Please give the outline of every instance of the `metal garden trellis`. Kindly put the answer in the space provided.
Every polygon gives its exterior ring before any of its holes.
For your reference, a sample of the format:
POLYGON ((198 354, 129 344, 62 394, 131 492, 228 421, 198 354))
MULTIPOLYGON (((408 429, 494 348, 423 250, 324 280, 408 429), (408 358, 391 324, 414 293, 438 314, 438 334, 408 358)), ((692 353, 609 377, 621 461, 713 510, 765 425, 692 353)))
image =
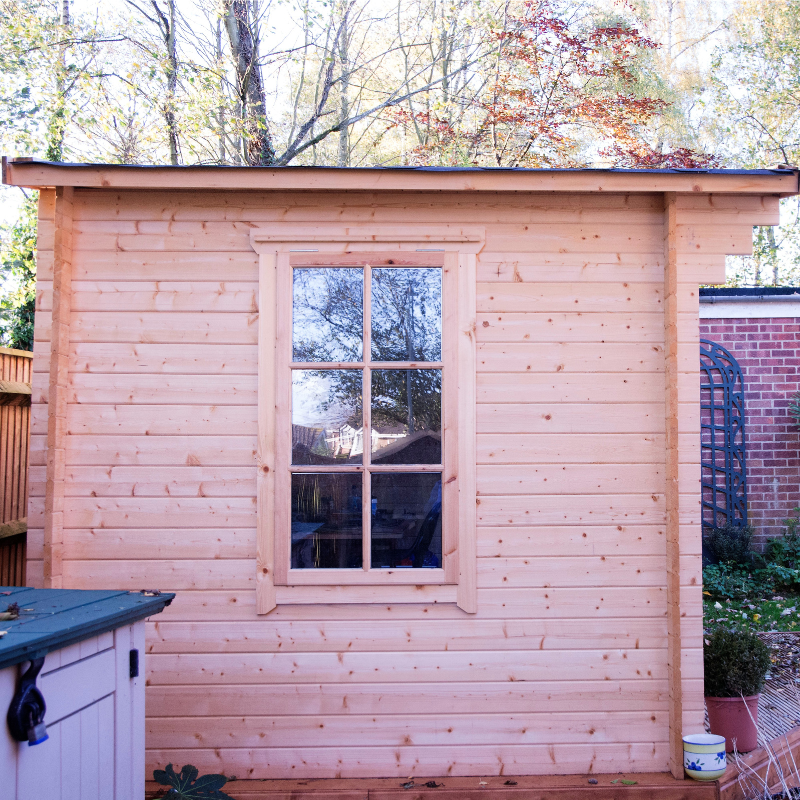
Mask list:
POLYGON ((746 474, 744 386, 741 368, 732 353, 717 343, 701 338, 700 343, 701 382, 701 456, 702 520, 704 526, 722 527, 726 525, 743 526, 747 524, 747 497, 746 474))

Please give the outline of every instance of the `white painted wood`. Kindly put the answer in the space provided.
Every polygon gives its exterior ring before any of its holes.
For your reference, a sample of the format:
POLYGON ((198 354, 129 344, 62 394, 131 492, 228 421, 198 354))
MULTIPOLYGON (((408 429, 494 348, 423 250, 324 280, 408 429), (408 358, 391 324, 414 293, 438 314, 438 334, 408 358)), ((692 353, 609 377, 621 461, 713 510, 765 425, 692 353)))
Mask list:
MULTIPOLYGON (((34 747, 13 741, 4 723, 0 735, 0 798, 11 800, 139 800, 145 792, 144 733, 144 679, 145 625, 143 620, 48 654, 38 683, 47 704, 45 718, 49 739, 34 747), (134 647, 140 652, 140 678, 129 678, 129 653, 134 647)), ((12 699, 18 678, 27 663, 0 671, 0 711, 4 715, 12 699)))
POLYGON ((63 796, 60 791, 62 771, 61 751, 62 729, 57 723, 49 732, 49 739, 42 744, 30 748, 26 743, 15 743, 17 748, 17 777, 16 796, 16 800, 37 800, 53 797, 55 788, 55 799, 60 800, 63 796))
MULTIPOLYGON (((145 621, 141 620, 129 628, 133 648, 139 650, 139 677, 132 680, 128 677, 128 684, 131 694, 130 712, 131 720, 131 744, 128 750, 128 759, 132 776, 130 784, 130 797, 134 800, 138 800, 144 796, 145 786, 145 660, 145 621)), ((125 751, 119 748, 120 757, 119 764, 125 751)), ((118 685, 122 682, 120 677, 118 685)))
MULTIPOLYGON (((124 755, 116 746, 114 731, 115 697, 107 696, 96 704, 98 719, 98 752, 97 793, 96 798, 114 797, 115 769, 117 754, 124 755)), ((142 763, 142 783, 144 777, 143 772, 144 766, 142 763)), ((85 793, 87 799, 91 797, 89 793, 85 793)), ((144 750, 142 746, 142 755, 144 750)))
POLYGON ((81 798, 81 714, 75 714, 59 723, 61 741, 60 754, 62 767, 61 782, 61 798, 81 798))
MULTIPOLYGON (((11 736, 5 723, 0 728, 0 785, 8 787, 15 787, 17 783, 17 744, 11 736)), ((7 710, 15 691, 16 675, 16 669, 0 670, 0 710, 7 710)), ((11 800, 15 800, 15 794, 10 794, 11 800)))
POLYGON ((701 319, 749 318, 757 319, 772 318, 800 318, 800 300, 797 294, 793 295, 746 297, 716 297, 712 298, 700 297, 699 315, 701 319))
POLYGON ((78 661, 40 677, 38 684, 46 700, 47 706, 46 721, 49 725, 57 722, 97 702, 114 692, 115 686, 114 664, 115 658, 113 650, 107 650, 103 652, 78 661))
MULTIPOLYGON (((131 753, 133 746, 132 709, 133 682, 129 679, 129 653, 132 646, 132 640, 130 626, 114 630, 115 675, 116 679, 114 734, 117 748, 122 753, 131 753)), ((132 758, 121 757, 117 759, 115 774, 115 800, 130 800, 134 797, 133 784, 132 758)), ((140 670, 142 667, 144 650, 140 650, 140 670)))
POLYGON ((80 773, 81 785, 80 800, 90 800, 101 796, 98 791, 99 779, 99 771, 104 767, 113 767, 113 762, 107 765, 101 765, 99 757, 99 742, 100 738, 99 721, 99 704, 94 704, 82 710, 79 715, 80 721, 81 746, 80 751, 80 773))

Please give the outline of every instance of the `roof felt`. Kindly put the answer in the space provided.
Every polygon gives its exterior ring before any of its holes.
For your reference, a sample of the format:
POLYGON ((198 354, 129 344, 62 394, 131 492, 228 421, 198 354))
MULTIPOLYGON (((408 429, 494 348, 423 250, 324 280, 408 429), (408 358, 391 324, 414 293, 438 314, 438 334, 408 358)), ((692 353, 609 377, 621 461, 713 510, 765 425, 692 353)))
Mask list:
POLYGON ((3 157, 3 182, 11 185, 37 187, 67 186, 101 189, 172 189, 362 191, 584 191, 615 191, 619 192, 666 191, 702 193, 719 192, 749 194, 776 194, 786 196, 798 194, 798 170, 781 166, 764 169, 629 169, 609 167, 558 168, 496 167, 378 166, 372 167, 294 166, 170 165, 134 165, 50 162, 36 159, 3 157))
POLYGON ((0 611, 5 611, 8 605, 15 603, 19 606, 19 618, 0 622, 0 631, 7 631, 0 639, 0 669, 43 656, 48 653, 161 612, 174 598, 175 594, 94 590, 36 589, 25 587, 0 587, 0 611))
MULTIPOLYGON (((533 173, 566 173, 595 172, 643 174, 696 174, 751 175, 791 174, 796 171, 793 167, 782 166, 772 168, 744 169, 714 168, 629 168, 607 167, 578 167, 544 168, 497 166, 418 166, 396 165, 358 167, 345 167, 330 165, 265 165, 260 169, 348 171, 358 172, 383 171, 444 172, 510 172, 533 173)), ((176 165, 154 164, 111 164, 76 162, 56 162, 26 157, 8 158, 10 164, 36 164, 72 168, 93 168, 105 166, 117 169, 132 170, 165 169, 182 170, 196 169, 233 170, 254 169, 250 166, 238 165, 176 165)))

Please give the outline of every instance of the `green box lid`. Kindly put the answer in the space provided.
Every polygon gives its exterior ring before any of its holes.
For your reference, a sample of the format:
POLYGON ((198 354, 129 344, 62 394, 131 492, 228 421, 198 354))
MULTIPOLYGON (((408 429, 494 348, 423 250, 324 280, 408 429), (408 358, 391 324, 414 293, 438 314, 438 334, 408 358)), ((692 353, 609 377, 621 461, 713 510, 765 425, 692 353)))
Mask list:
POLYGON ((54 589, 35 589, 27 587, 0 587, 0 612, 4 612, 9 605, 15 603, 19 606, 19 618, 12 620, 0 620, 0 631, 7 631, 0 638, 0 669, 44 656, 48 653, 129 624, 161 612, 175 597, 173 593, 54 589))

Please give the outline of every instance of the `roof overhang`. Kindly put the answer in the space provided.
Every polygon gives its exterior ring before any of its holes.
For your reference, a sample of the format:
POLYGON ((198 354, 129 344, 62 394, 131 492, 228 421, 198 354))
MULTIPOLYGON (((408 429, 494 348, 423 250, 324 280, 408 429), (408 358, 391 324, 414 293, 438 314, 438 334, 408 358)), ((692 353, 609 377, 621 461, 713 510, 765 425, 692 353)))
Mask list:
POLYGON ((654 192, 798 195, 798 170, 785 168, 750 170, 678 170, 566 169, 393 167, 379 168, 186 166, 156 166, 56 163, 31 159, 7 159, 3 157, 3 183, 33 189, 61 186, 101 189, 191 190, 348 191, 531 192, 630 192, 643 193, 654 192))

